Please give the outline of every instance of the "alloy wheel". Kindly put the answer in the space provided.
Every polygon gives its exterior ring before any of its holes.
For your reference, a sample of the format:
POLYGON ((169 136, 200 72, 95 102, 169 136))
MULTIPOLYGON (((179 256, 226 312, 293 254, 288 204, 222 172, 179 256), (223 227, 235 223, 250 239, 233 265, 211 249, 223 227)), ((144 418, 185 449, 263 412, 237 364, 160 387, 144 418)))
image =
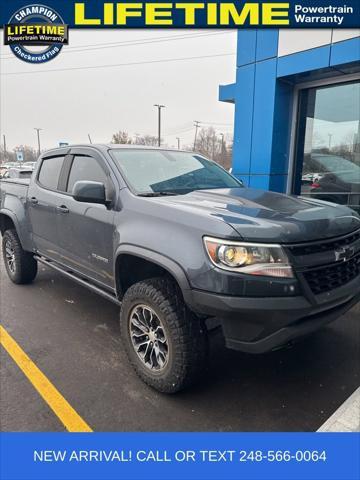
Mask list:
POLYGON ((16 270, 15 256, 15 252, 13 247, 10 241, 8 239, 5 243, 5 256, 8 267, 10 271, 14 274, 16 270))
POLYGON ((164 327, 160 319, 154 310, 146 305, 142 304, 134 307, 130 314, 129 328, 132 345, 138 357, 144 366, 152 371, 159 372, 165 368, 168 362, 169 356, 169 346, 164 327))

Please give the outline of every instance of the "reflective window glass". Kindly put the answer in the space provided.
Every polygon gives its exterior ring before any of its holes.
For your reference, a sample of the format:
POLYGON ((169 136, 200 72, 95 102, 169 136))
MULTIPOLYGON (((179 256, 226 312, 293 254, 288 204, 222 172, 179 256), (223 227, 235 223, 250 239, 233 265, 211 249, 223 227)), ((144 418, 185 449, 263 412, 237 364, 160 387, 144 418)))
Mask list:
POLYGON ((300 92, 294 188, 295 193, 341 204, 345 204, 359 211, 360 197, 360 81, 304 90, 300 92))

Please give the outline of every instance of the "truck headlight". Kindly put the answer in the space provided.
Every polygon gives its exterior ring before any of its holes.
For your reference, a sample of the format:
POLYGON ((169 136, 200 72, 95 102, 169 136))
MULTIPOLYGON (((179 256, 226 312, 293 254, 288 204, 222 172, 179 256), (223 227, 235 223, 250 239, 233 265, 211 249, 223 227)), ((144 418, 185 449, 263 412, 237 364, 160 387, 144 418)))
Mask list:
POLYGON ((284 278, 293 278, 294 276, 286 254, 280 245, 270 244, 260 244, 248 242, 236 242, 218 239, 210 237, 204 237, 204 243, 208 254, 213 264, 220 268, 236 272, 253 275, 259 275, 284 278))

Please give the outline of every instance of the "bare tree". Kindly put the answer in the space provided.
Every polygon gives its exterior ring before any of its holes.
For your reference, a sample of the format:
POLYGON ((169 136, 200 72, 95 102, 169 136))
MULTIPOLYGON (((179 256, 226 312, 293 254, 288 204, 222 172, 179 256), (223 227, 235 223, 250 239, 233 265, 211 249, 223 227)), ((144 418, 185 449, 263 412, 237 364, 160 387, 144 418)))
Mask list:
POLYGON ((111 143, 116 144, 130 144, 132 143, 132 139, 126 131, 118 131, 118 132, 113 134, 112 137, 111 143))
POLYGON ((35 162, 38 157, 38 152, 32 146, 26 145, 18 145, 11 151, 7 150, 6 155, 5 154, 3 146, 0 146, 0 163, 11 162, 16 162, 17 160, 16 151, 21 151, 23 154, 23 162, 35 162))
POLYGON ((195 150, 210 158, 214 159, 214 157, 219 151, 219 145, 216 139, 216 131, 212 126, 207 128, 201 128, 197 136, 197 140, 195 146, 195 150))
POLYGON ((118 131, 112 135, 111 143, 116 144, 132 144, 148 146, 158 146, 158 137, 150 135, 140 135, 136 134, 133 138, 125 131, 118 131))
POLYGON ((7 162, 11 162, 14 161, 14 156, 13 152, 11 152, 7 151, 5 155, 5 153, 3 145, 0 145, 0 164, 7 162))
POLYGON ((224 138, 223 142, 221 155, 218 161, 218 163, 228 170, 231 168, 232 164, 232 155, 233 145, 232 140, 227 144, 224 138))
POLYGON ((228 149, 224 136, 220 134, 218 135, 214 127, 210 126, 210 127, 201 129, 197 137, 196 147, 196 151, 200 152, 205 156, 215 161, 224 167, 224 168, 229 169, 231 165, 231 155, 232 149, 228 149))
POLYGON ((158 137, 150 135, 142 135, 144 136, 137 135, 134 141, 134 143, 138 145, 151 146, 158 146, 158 137))

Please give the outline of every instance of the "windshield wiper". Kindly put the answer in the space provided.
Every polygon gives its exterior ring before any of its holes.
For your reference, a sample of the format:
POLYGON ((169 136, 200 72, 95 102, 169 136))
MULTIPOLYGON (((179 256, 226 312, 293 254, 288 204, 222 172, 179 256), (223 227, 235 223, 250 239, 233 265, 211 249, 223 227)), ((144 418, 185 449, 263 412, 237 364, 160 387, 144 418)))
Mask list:
POLYGON ((151 197, 168 196, 172 196, 179 195, 179 193, 168 191, 161 191, 157 192, 147 192, 139 194, 138 195, 138 196, 145 197, 151 197))

